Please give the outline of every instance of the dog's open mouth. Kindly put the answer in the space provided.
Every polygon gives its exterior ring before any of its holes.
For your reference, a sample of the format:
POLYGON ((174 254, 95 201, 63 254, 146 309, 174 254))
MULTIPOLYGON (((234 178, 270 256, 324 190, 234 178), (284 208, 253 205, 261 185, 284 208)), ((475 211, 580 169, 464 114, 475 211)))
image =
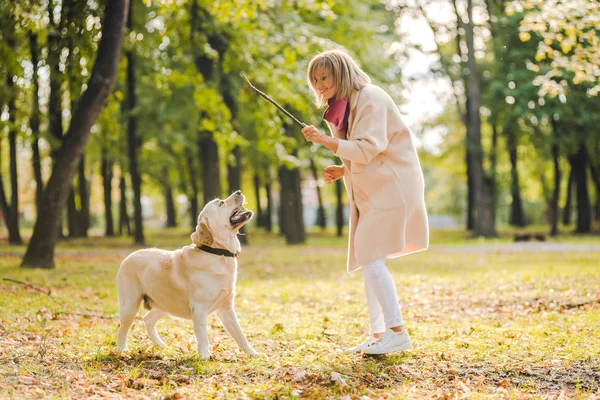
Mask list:
POLYGON ((231 215, 229 220, 232 227, 235 228, 248 221, 252 218, 253 214, 253 212, 249 210, 244 210, 243 206, 239 206, 241 207, 236 208, 232 214, 231 215))

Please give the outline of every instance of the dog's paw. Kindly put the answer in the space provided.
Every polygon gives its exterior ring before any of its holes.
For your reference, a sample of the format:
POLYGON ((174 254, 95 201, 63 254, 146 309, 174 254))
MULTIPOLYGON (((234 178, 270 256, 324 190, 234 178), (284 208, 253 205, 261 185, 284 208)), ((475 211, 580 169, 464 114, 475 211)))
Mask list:
POLYGON ((251 357, 255 357, 261 359, 267 360, 270 358, 264 353, 255 353, 257 354, 251 357))
POLYGON ((115 357, 119 357, 124 354, 128 352, 128 349, 126 348, 124 349, 112 349, 109 351, 109 355, 115 357))
POLYGON ((204 360, 208 360, 212 358, 212 354, 208 351, 204 351, 200 352, 199 350, 199 355, 200 359, 204 360))

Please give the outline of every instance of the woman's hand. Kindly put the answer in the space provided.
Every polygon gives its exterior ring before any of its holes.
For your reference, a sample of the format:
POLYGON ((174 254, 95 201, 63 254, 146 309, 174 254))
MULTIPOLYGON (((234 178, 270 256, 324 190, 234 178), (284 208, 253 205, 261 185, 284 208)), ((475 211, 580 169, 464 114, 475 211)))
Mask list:
POLYGON ((310 126, 306 126, 302 129, 302 133, 303 133, 307 141, 312 142, 318 144, 323 144, 323 142, 326 137, 327 136, 322 133, 318 130, 318 129, 311 125, 310 126))
POLYGON ((335 154, 338 149, 338 139, 326 135, 322 133, 317 129, 311 125, 310 126, 306 126, 301 130, 308 142, 312 142, 323 146, 330 150, 335 154))
POLYGON ((344 176, 344 168, 343 166, 331 165, 333 166, 327 166, 323 171, 326 184, 330 184, 338 180, 344 176))

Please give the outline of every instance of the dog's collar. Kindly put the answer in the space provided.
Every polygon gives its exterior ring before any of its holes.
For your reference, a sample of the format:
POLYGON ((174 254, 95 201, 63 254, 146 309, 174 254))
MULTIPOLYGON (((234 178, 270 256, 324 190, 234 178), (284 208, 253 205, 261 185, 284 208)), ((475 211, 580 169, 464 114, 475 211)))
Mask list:
POLYGON ((229 251, 225 249, 221 249, 213 248, 204 244, 196 247, 201 250, 212 254, 224 256, 229 257, 233 257, 233 258, 237 257, 237 253, 232 253, 229 251))

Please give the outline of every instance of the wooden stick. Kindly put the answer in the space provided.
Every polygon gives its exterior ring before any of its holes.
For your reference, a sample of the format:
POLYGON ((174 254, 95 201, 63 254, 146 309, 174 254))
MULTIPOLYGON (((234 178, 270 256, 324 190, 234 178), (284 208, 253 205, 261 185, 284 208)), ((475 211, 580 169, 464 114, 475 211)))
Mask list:
POLYGON ((281 106, 271 98, 267 95, 255 87, 243 73, 242 75, 248 83, 253 90, 276 106, 277 108, 289 117, 298 125, 302 128, 306 127, 307 125, 301 122, 290 113, 281 106))
POLYGON ((48 291, 36 287, 28 283, 24 282, 9 278, 3 278, 3 280, 7 281, 24 285, 47 295, 51 295, 51 291, 50 290, 46 290, 48 291))

